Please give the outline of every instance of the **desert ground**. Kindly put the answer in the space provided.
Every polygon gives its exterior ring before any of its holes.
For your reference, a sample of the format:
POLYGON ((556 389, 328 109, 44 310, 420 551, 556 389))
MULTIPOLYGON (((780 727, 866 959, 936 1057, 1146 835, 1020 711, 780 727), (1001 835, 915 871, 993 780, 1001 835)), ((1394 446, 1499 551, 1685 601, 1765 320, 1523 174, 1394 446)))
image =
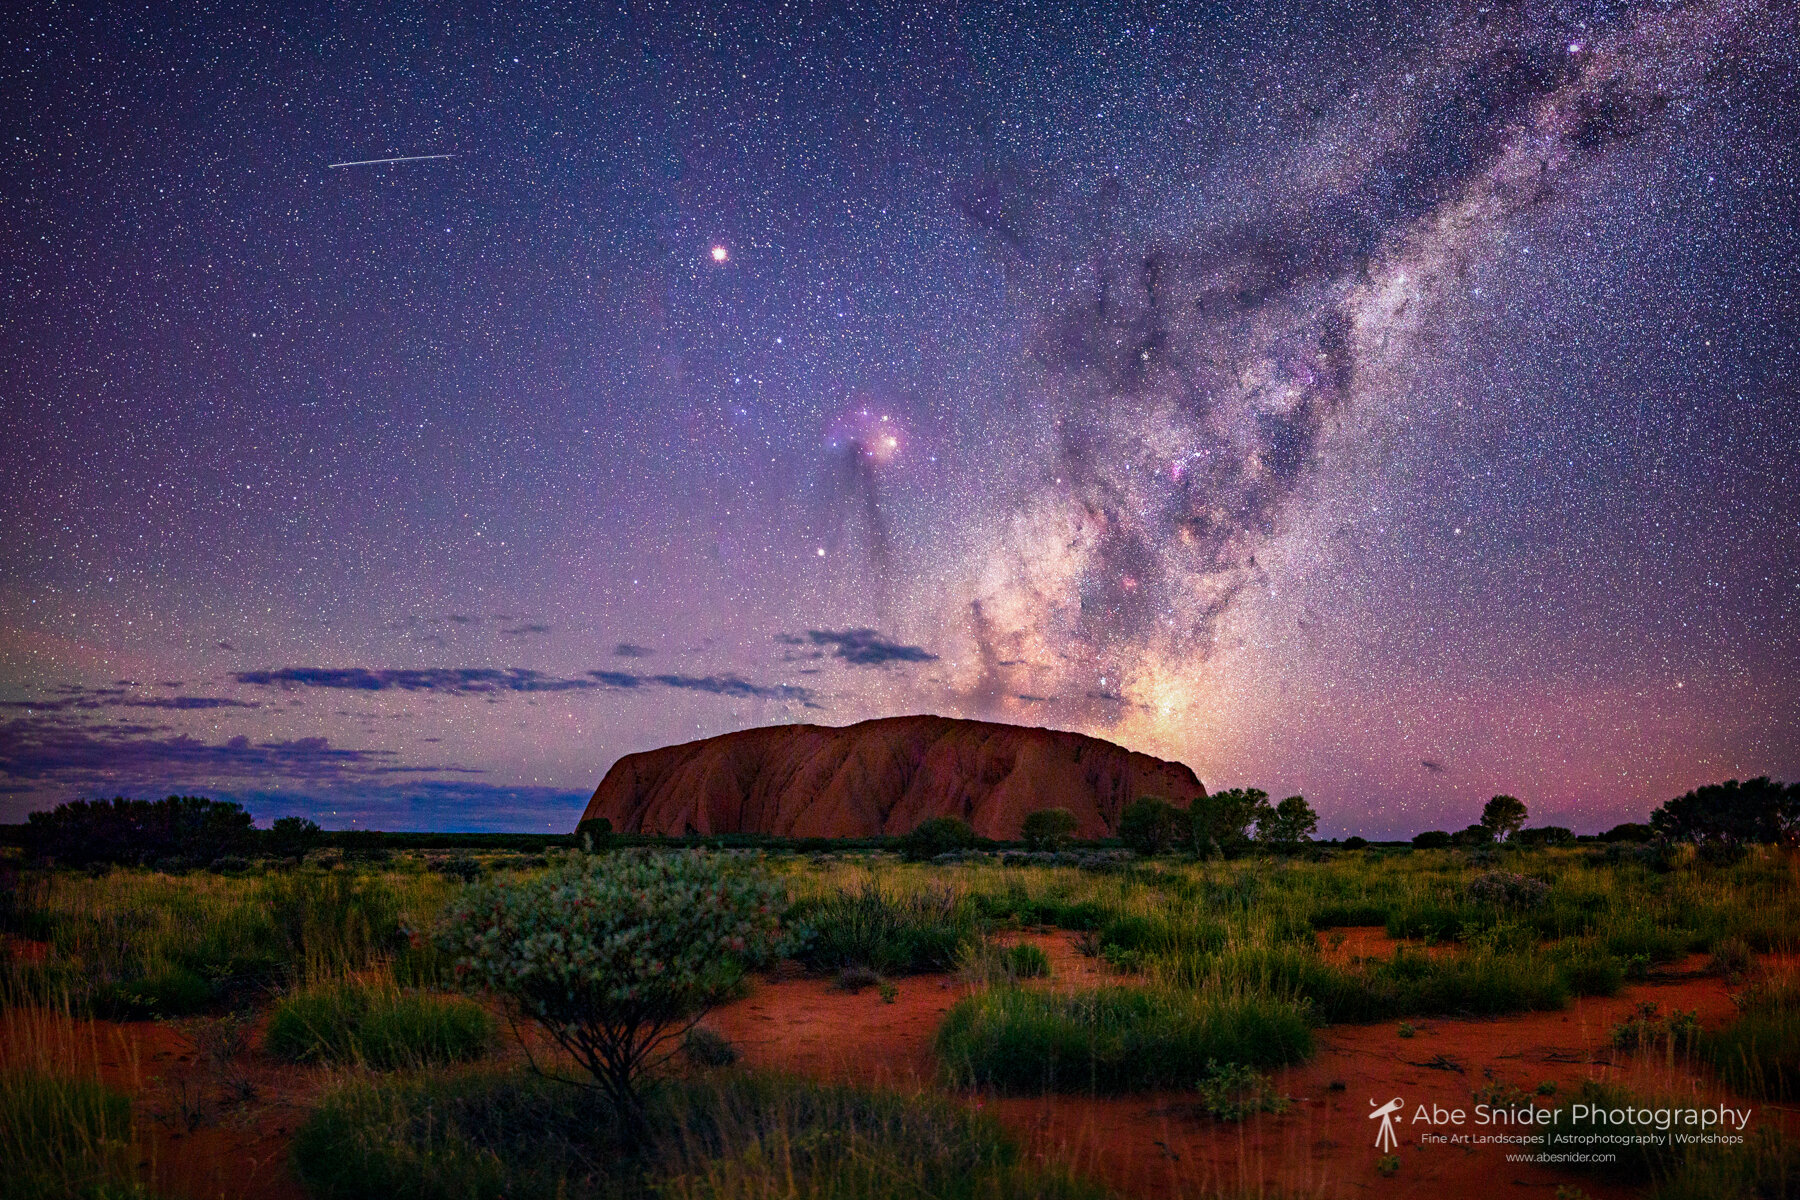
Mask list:
MULTIPOLYGON (((1523 851, 1319 851, 1306 860, 1089 859, 1084 864, 971 854, 959 861, 907 864, 886 853, 729 855, 734 867, 780 881, 806 940, 749 973, 700 1023, 733 1062, 687 1052, 670 1060, 651 1089, 766 1074, 896 1096, 902 1105, 950 1104, 998 1138, 1013 1166, 966 1194, 1107 1194, 1130 1197, 1506 1195, 1560 1197, 1792 1194, 1796 1125, 1792 981, 1796 859, 1766 848, 1724 865, 1630 846, 1523 851), (1034 1084, 1030 1034, 989 1024, 956 1042, 946 1023, 1023 992, 1079 1001, 1099 993, 1177 994, 1189 1001, 1271 1005, 1300 1016, 1302 1044, 1223 1039, 1211 1050, 1253 1067, 1222 1100, 1201 1067, 1174 1062, 1193 1047, 1125 1031, 1103 1071, 1050 1073, 1034 1084), (1597 1167, 1508 1160, 1543 1147, 1475 1140, 1521 1129, 1397 1120, 1393 1153, 1377 1147, 1372 1107, 1400 1097, 1402 1112, 1558 1107, 1598 1095, 1749 1112, 1744 1144, 1667 1148, 1597 1167), (1736 1025, 1769 1010, 1779 1015, 1746 1064, 1736 1025)), ((19 1119, 28 1080, 89 1081, 128 1104, 129 1122, 98 1123, 65 1098, 72 1152, 34 1177, 41 1193, 227 1198, 376 1195, 397 1170, 412 1195, 899 1194, 900 1184, 844 1186, 721 1151, 731 1169, 631 1181, 594 1156, 625 1155, 598 1132, 590 1156, 545 1175, 508 1174, 506 1141, 483 1145, 498 1167, 456 1175, 453 1145, 404 1145, 418 1116, 344 1151, 356 1172, 321 1167, 320 1115, 346 1094, 427 1096, 450 1080, 481 1088, 560 1061, 550 1041, 491 992, 457 987, 432 930, 463 889, 514 887, 556 868, 541 856, 409 853, 367 862, 319 853, 303 865, 252 864, 227 872, 19 871, 5 945, 8 999, 0 1020, 0 1059, 19 1119), (297 1044, 292 1015, 307 997, 352 990, 480 1008, 472 1043, 426 1043, 398 1056, 307 1023, 297 1044)))

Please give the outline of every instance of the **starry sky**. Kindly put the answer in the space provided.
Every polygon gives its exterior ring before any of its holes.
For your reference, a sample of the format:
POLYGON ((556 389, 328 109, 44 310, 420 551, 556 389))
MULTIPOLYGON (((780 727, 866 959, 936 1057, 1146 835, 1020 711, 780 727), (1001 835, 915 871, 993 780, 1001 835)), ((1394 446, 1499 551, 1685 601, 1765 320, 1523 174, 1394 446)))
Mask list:
POLYGON ((1782 0, 1651 3, 763 4, 496 7, 24 4, 5 15, 0 74, 0 820, 80 796, 198 792, 339 827, 564 830, 619 754, 755 725, 932 712, 1078 730, 1191 764, 1207 785, 1307 794, 1330 836, 1462 827, 1496 791, 1523 797, 1537 820, 1601 829, 1704 781, 1800 771, 1800 37, 1782 0))

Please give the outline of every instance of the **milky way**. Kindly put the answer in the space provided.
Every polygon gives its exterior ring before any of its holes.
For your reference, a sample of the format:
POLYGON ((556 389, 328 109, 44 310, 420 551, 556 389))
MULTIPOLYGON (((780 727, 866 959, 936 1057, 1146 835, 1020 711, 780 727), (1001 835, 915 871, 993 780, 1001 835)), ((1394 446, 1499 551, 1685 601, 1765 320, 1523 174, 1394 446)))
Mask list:
POLYGON ((10 152, 0 171, 0 381, 9 433, 0 509, 0 818, 80 794, 201 791, 337 824, 561 829, 618 754, 754 725, 933 711, 1082 730, 1192 763, 1207 784, 1306 792, 1332 834, 1464 825, 1494 791, 1524 796, 1538 818, 1595 829, 1712 778, 1800 774, 1800 397, 1800 59, 1792 4, 1697 4, 1049 6, 565 9, 457 20, 413 6, 274 24, 232 6, 175 24, 31 6, 9 17, 0 89, 10 152))
POLYGON ((979 677, 968 688, 987 707, 1047 692, 1074 702, 1060 706, 1083 723, 1120 722, 1125 706, 1174 708, 1169 697, 1204 670, 1221 617, 1261 581, 1257 559, 1302 505, 1339 418, 1350 408, 1392 415, 1434 329, 1463 317, 1456 288, 1514 219, 1546 201, 1610 147, 1717 99, 1706 86, 1726 60, 1751 52, 1770 30, 1773 11, 1759 5, 1695 6, 1634 21, 1599 37, 1510 13, 1442 34, 1449 51, 1320 135, 1333 152, 1318 149, 1256 193, 1256 217, 1207 220, 1180 235, 1116 236, 1060 264, 1056 304, 1038 335, 1045 417, 1057 431, 1050 476, 998 530, 968 608, 979 677))

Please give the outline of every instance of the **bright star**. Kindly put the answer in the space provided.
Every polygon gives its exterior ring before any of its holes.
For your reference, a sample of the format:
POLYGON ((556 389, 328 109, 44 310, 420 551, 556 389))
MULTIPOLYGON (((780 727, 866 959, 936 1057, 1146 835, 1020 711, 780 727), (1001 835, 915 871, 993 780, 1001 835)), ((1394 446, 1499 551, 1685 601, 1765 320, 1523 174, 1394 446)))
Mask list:
POLYGON ((718 264, 722 264, 728 261, 729 257, 729 252, 727 247, 721 244, 712 247, 710 252, 712 261, 718 264))

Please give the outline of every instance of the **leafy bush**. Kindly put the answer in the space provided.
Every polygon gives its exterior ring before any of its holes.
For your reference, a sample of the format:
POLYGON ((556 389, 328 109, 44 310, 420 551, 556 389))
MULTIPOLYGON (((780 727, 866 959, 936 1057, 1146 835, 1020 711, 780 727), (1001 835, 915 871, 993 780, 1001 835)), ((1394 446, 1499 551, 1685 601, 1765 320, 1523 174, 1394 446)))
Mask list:
POLYGON ((1361 850, 1366 848, 1369 844, 1367 840, 1359 836, 1353 835, 1343 840, 1341 844, 1342 849, 1349 851, 1361 850))
POLYGON ((1613 1047, 1627 1051, 1665 1050, 1672 1054, 1686 1054, 1692 1051, 1699 1037, 1698 1013, 1676 1010, 1665 1016, 1661 1014, 1657 1002, 1644 1002, 1626 1020, 1613 1026, 1610 1037, 1613 1047))
POLYGON ((1079 826, 1075 815, 1066 808, 1056 807, 1034 811, 1025 817, 1022 828, 1022 838, 1028 849, 1036 851, 1056 851, 1064 849, 1072 840, 1079 826))
POLYGON ((773 1077, 740 1074, 669 1085, 647 1096, 649 1136, 631 1142, 611 1111, 593 1095, 515 1070, 377 1083, 358 1080, 328 1093, 295 1138, 294 1161, 301 1180, 317 1200, 496 1200, 524 1195, 585 1200, 647 1194, 678 1200, 778 1197, 806 1200, 941 1197, 954 1200, 1071 1200, 1102 1195, 1057 1171, 1025 1165, 997 1124, 948 1099, 896 1095, 773 1077))
POLYGON ((1237 1122, 1258 1112, 1283 1113, 1291 1107, 1291 1100, 1277 1093, 1263 1074, 1246 1064, 1221 1064, 1210 1061, 1206 1075, 1199 1080, 1197 1087, 1202 1106, 1215 1119, 1237 1122))
POLYGON ((1543 903, 1550 893, 1550 886, 1540 880, 1507 871, 1492 871, 1477 876, 1467 884, 1467 893, 1473 901, 1511 908, 1533 908, 1543 903))
POLYGON ((916 862, 927 861, 941 854, 971 849, 980 844, 981 840, 969 824, 959 818, 944 816, 926 820, 900 839, 900 852, 906 860, 916 862))
POLYGON ((319 985, 285 997, 272 1010, 264 1045, 275 1058, 295 1062, 359 1063, 381 1070, 469 1060, 482 1056, 493 1035, 493 1021, 484 1009, 468 1000, 370 987, 353 983, 319 985))
POLYGON ((1300 1005, 1253 995, 1230 997, 1181 990, 1109 988, 1073 994, 1003 986, 966 998, 951 1009, 937 1035, 936 1048, 948 1074, 957 1085, 985 1085, 1011 1092, 1064 1091, 1112 1092, 1193 1084, 1214 1062, 1268 1067, 1298 1061, 1312 1053, 1312 1033, 1300 1005))
POLYGON ((1442 849, 1449 848, 1453 843, 1453 835, 1446 831, 1433 830, 1419 833, 1412 838, 1411 844, 1416 849, 1442 849))
POLYGON ((852 966, 865 967, 887 976, 952 970, 960 950, 978 938, 973 912, 949 889, 940 887, 899 894, 870 879, 854 890, 839 890, 795 908, 793 919, 808 931, 797 957, 813 970, 833 972, 852 966))
POLYGON ((730 870, 722 860, 693 852, 650 856, 567 856, 541 876, 501 885, 480 883, 466 889, 448 908, 442 937, 464 984, 500 994, 576 1059, 629 1124, 641 1123, 640 1075, 676 1051, 680 1035, 737 985, 747 967, 769 961, 789 946, 780 920, 787 905, 785 889, 763 877, 730 870))
POLYGON ((246 847, 254 837, 253 820, 240 804, 192 796, 172 796, 156 801, 125 799, 65 802, 51 811, 29 814, 27 836, 35 852, 71 866, 95 864, 145 864, 175 858, 199 866, 246 847))

